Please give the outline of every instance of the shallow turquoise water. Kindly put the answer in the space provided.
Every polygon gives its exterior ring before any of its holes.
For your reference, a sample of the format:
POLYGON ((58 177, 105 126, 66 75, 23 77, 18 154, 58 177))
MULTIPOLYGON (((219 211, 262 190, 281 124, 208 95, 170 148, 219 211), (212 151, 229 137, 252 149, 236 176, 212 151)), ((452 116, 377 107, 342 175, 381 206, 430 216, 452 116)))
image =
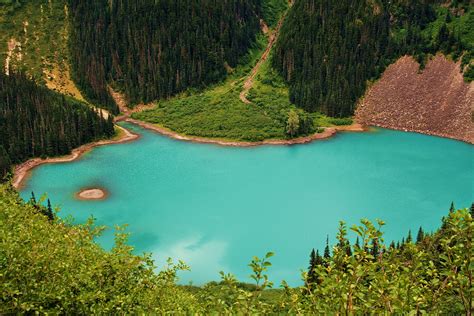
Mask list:
MULTIPOLYGON (((192 281, 197 284, 218 278, 218 271, 232 272, 245 281, 249 273, 248 263, 253 255, 262 256, 268 251, 276 252, 270 272, 271 277, 277 284, 284 279, 295 285, 299 282, 300 270, 306 268, 311 247, 323 249, 327 235, 334 240, 339 219, 353 224, 364 218, 386 220, 386 240, 400 239, 411 229, 414 235, 421 224, 427 231, 436 228, 453 200, 457 207, 468 207, 474 199, 474 146, 451 140, 417 134, 380 129, 369 133, 345 133, 328 140, 298 146, 245 148, 229 148, 176 141, 128 124, 126 126, 143 135, 137 142, 96 148, 77 162, 41 166, 35 170, 22 195, 27 199, 33 189, 37 195, 46 192, 54 204, 62 205, 61 216, 72 215, 78 221, 84 221, 92 214, 100 224, 112 225, 128 223, 132 236, 130 241, 138 253, 152 251, 158 263, 163 263, 167 257, 184 260, 193 270, 181 274, 181 283, 192 281), (109 199, 95 202, 74 200, 74 193, 85 187, 104 186, 110 193, 109 199)), ((99 241, 106 247, 111 247, 111 230, 99 241)))

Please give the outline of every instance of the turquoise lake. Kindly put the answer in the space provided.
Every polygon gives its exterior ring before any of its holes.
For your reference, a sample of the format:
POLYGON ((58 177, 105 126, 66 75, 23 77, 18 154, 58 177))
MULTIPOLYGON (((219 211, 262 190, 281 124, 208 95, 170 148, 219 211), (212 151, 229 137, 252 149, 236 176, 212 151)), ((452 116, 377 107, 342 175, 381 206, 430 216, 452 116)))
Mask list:
MULTIPOLYGON (((334 242, 339 220, 344 220, 350 225, 359 223, 360 218, 383 219, 387 224, 384 229, 386 242, 404 237, 410 228, 415 237, 420 224, 427 231, 438 228, 442 216, 448 212, 451 201, 459 208, 469 207, 474 199, 474 146, 460 142, 431 136, 380 129, 365 133, 342 133, 330 139, 305 145, 275 147, 233 148, 176 141, 130 124, 123 125, 143 136, 134 142, 96 148, 76 162, 44 165, 35 169, 21 194, 26 199, 33 190, 37 197, 46 192, 53 204, 61 206, 60 217, 71 215, 80 223, 93 215, 98 223, 109 226, 129 224, 130 241, 137 253, 152 252, 158 264, 163 264, 167 257, 184 260, 193 271, 180 273, 180 282, 199 284, 219 279, 218 271, 232 272, 241 280, 248 281, 249 269, 247 265, 253 255, 262 256, 268 251, 275 251, 269 275, 277 286, 283 278, 292 285, 300 284, 300 271, 308 266, 309 254, 312 248, 324 249, 326 236, 334 242), (111 195, 104 201, 77 201, 73 195, 83 187, 105 187, 111 195)), ((106 249, 112 246, 113 230, 109 230, 99 241, 106 249)))

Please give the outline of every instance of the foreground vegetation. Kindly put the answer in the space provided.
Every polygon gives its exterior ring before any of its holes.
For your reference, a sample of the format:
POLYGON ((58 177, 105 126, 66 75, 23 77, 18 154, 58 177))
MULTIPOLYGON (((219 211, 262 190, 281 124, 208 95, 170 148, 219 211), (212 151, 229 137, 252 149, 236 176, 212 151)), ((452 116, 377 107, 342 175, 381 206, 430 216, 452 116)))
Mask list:
POLYGON ((136 256, 132 254, 132 248, 126 244, 127 235, 122 228, 117 228, 115 247, 108 253, 93 241, 105 228, 94 226, 92 219, 83 225, 76 225, 50 214, 51 207, 42 207, 42 200, 25 203, 9 185, 1 185, 0 191, 0 314, 30 313, 97 314, 147 313, 254 314, 280 313, 307 314, 371 314, 375 313, 416 314, 471 314, 473 307, 473 236, 474 222, 468 210, 451 211, 443 220, 441 228, 435 233, 418 235, 416 241, 409 238, 397 247, 385 245, 380 229, 384 223, 378 222, 377 227, 367 220, 350 229, 358 235, 358 245, 349 245, 345 223, 340 223, 338 242, 332 249, 328 246, 322 258, 313 254, 309 272, 302 275, 304 286, 292 288, 283 283, 280 289, 272 289, 274 285, 266 276, 273 253, 268 253, 263 259, 254 258, 249 265, 255 285, 239 284, 231 274, 221 273, 222 282, 212 282, 202 287, 180 286, 176 284, 176 272, 187 268, 183 263, 171 264, 157 272, 150 255, 136 256))

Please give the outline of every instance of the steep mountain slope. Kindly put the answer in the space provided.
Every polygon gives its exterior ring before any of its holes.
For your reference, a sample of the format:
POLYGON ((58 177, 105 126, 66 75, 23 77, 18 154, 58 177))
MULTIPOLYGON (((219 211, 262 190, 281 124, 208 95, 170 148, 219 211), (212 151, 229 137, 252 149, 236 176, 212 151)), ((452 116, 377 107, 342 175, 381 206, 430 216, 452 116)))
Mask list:
POLYGON ((309 111, 320 111, 331 116, 347 116, 352 114, 358 97, 365 91, 365 81, 377 74, 377 67, 381 64, 387 44, 388 34, 388 16, 379 1, 346 1, 299 0, 295 3, 282 29, 280 39, 277 44, 273 62, 274 66, 288 82, 290 87, 290 101, 309 111))
POLYGON ((70 74, 70 66, 68 46, 69 31, 68 22, 68 8, 65 0, 17 0, 13 1, 0 1, 0 63, 2 72, 7 73, 11 71, 21 71, 34 78, 40 85, 47 85, 50 89, 75 98, 84 102, 84 98, 71 79, 70 74))
POLYGON ((406 56, 400 59, 386 70, 381 79, 368 89, 367 93, 356 111, 356 120, 363 124, 418 132, 458 139, 474 144, 474 124, 472 120, 472 114, 474 110, 474 84, 464 82, 460 66, 460 60, 456 63, 439 54, 427 63, 426 68, 420 72, 419 65, 413 58, 406 56))
POLYGON ((273 63, 274 67, 283 75, 290 87, 290 100, 299 106, 309 111, 320 111, 331 116, 342 116, 353 115, 358 99, 363 96, 369 81, 376 80, 388 65, 405 55, 413 55, 422 65, 439 51, 455 60, 462 59, 461 68, 467 81, 472 80, 474 68, 474 19, 472 2, 464 1, 444 1, 402 0, 388 1, 384 0, 370 1, 365 0, 347 1, 300 0, 295 3, 283 27, 273 63))

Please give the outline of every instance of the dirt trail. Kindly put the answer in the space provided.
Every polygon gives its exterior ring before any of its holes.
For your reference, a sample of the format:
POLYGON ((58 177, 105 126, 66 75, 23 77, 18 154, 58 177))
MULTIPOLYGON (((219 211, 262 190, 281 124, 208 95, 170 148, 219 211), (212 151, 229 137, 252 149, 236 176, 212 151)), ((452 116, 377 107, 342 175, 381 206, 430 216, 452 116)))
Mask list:
MULTIPOLYGON (((247 104, 251 104, 251 101, 247 100, 247 95, 253 85, 253 82, 259 70, 263 63, 267 60, 274 45, 277 42, 281 27, 286 16, 286 11, 279 20, 277 25, 273 31, 270 31, 268 27, 264 21, 260 20, 261 27, 263 34, 269 34, 268 39, 268 43, 266 48, 259 60, 252 70, 250 74, 245 81, 243 85, 243 89, 240 94, 239 97, 241 101, 247 104)), ((293 1, 289 1, 289 6, 291 7, 293 1)))

